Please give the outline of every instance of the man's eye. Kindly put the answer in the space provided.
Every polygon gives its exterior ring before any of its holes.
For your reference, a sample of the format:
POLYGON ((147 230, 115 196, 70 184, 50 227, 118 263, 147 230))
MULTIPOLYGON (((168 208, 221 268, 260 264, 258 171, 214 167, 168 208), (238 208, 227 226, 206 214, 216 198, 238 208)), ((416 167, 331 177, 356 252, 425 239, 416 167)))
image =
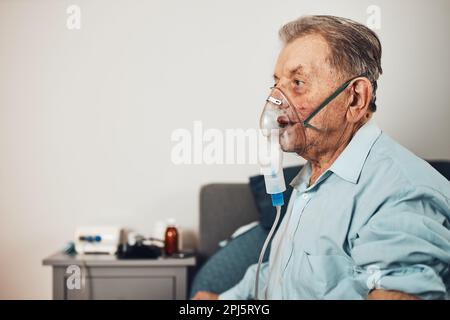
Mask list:
POLYGON ((297 86, 301 86, 303 83, 303 81, 299 80, 295 80, 293 81, 296 87, 297 86))

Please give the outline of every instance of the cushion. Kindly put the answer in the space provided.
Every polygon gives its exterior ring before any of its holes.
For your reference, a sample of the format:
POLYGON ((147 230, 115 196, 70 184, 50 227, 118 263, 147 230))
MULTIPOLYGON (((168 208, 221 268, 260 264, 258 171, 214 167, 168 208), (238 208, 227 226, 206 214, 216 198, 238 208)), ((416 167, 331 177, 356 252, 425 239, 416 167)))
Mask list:
MULTIPOLYGON (((252 264, 257 263, 263 244, 268 234, 268 230, 262 227, 259 224, 246 232, 229 241, 226 246, 217 251, 202 267, 195 276, 190 292, 191 299, 198 291, 207 291, 217 293, 221 293, 231 288, 241 280, 247 269, 252 264)), ((264 261, 269 257, 270 245, 266 251, 264 261)))

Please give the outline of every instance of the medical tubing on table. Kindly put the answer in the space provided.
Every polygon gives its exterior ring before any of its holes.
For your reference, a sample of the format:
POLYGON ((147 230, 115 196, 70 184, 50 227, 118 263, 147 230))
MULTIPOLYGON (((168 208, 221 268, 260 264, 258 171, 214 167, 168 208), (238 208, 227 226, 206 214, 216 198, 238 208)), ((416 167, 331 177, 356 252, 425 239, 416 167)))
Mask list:
POLYGON ((271 229, 265 241, 260 254, 256 271, 255 280, 255 300, 258 300, 259 278, 260 268, 265 252, 274 232, 278 223, 281 213, 281 206, 276 206, 276 217, 271 229))

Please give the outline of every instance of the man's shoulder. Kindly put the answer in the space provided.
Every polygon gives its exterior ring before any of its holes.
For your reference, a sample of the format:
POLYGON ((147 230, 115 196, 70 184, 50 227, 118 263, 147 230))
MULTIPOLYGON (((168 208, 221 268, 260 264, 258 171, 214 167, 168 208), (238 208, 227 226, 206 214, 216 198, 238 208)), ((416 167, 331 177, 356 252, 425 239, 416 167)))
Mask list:
POLYGON ((416 214, 410 218, 423 216, 438 217, 435 212, 439 211, 441 215, 439 219, 445 217, 450 220, 450 182, 438 172, 427 162, 414 154, 385 134, 381 134, 368 155, 355 190, 358 195, 356 203, 357 213, 354 219, 355 230, 359 230, 360 226, 365 224, 376 215, 379 219, 383 219, 392 213, 401 215, 412 212, 416 214))
POLYGON ((426 161, 422 159, 387 135, 388 134, 382 133, 379 138, 374 144, 367 158, 361 173, 361 183, 378 183, 383 187, 393 192, 401 190, 413 190, 420 189, 424 192, 428 191, 436 191, 443 194, 446 198, 450 198, 450 182, 436 170, 426 161))

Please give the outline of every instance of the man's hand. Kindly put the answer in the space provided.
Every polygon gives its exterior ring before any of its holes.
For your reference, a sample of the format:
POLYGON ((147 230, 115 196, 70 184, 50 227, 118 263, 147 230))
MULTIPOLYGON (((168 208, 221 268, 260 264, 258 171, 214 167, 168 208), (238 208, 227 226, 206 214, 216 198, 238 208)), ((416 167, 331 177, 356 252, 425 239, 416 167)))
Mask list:
POLYGON ((380 289, 376 289, 376 290, 371 291, 368 296, 368 300, 419 300, 419 298, 415 296, 411 295, 398 291, 389 291, 380 289))
POLYGON ((219 296, 220 295, 213 293, 204 291, 200 291, 195 294, 195 296, 191 299, 194 300, 218 300, 219 296))

